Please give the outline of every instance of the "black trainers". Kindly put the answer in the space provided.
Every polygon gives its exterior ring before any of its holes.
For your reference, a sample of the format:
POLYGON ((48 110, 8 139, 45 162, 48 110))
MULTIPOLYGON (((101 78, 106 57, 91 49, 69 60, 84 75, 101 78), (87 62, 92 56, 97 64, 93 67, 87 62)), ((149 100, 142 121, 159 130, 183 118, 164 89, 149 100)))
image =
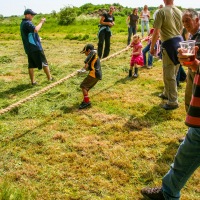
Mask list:
POLYGON ((162 93, 157 96, 160 98, 166 100, 167 100, 169 99, 165 96, 164 95, 163 93, 162 93))
POLYGON ((153 200, 165 200, 162 190, 159 186, 159 188, 157 187, 153 188, 145 188, 141 190, 141 194, 146 198, 144 199, 153 200))
POLYGON ((173 110, 178 108, 179 107, 177 103, 177 105, 170 105, 166 103, 167 104, 162 105, 162 109, 163 108, 166 110, 173 110))
POLYGON ((91 102, 85 103, 87 102, 82 102, 79 107, 79 109, 83 109, 88 107, 91 106, 91 102))

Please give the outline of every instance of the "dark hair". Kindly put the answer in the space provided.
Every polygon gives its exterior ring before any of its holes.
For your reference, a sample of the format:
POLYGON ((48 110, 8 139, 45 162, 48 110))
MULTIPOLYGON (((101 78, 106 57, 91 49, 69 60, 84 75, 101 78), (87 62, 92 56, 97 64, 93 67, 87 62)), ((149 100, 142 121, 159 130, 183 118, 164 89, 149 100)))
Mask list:
POLYGON ((190 15, 192 19, 199 18, 199 16, 198 12, 191 8, 187 9, 185 9, 182 14, 182 16, 186 14, 189 14, 190 15))

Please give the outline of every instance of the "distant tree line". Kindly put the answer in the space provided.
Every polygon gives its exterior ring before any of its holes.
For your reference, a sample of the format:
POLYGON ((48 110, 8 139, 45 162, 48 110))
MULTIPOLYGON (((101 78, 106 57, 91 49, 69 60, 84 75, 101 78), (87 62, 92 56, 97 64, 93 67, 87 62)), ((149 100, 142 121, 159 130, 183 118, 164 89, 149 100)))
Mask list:
MULTIPOLYGON (((110 6, 110 4, 105 4, 93 5, 92 3, 88 3, 79 7, 69 6, 67 6, 63 8, 61 8, 59 12, 53 11, 51 12, 51 16, 58 19, 57 20, 59 25, 70 25, 77 19, 75 18, 81 15, 86 15, 99 16, 104 12, 108 11, 110 6)), ((114 5, 116 9, 115 14, 115 16, 127 16, 132 13, 133 7, 124 7, 118 3, 111 4, 114 5)), ((148 8, 152 14, 158 8, 156 7, 148 7, 148 8)), ((3 15, 0 14, 0 20, 4 19, 3 15)), ((144 7, 138 7, 139 11, 140 12, 143 8, 144 7)), ((200 11, 200 8, 196 8, 195 10, 200 11)), ((183 10, 183 8, 179 6, 178 8, 182 10, 183 10)), ((10 17, 15 17, 13 16, 12 16, 10 17)))
MULTIPOLYGON (((109 10, 110 4, 93 5, 92 3, 88 3, 78 7, 69 6, 62 8, 56 15, 55 11, 54 14, 55 16, 58 15, 58 23, 61 25, 68 25, 74 22, 77 16, 82 15, 88 15, 99 16, 104 12, 109 10)), ((118 3, 115 3, 111 5, 114 5, 116 9, 115 14, 115 16, 127 16, 132 13, 133 8, 129 7, 124 7, 118 3)), ((148 8, 152 14, 158 7, 148 7, 148 8)), ((139 11, 140 12, 143 8, 144 7, 138 7, 139 11)), ((177 7, 182 10, 183 10, 183 8, 179 6, 177 7)), ((200 10, 200 8, 194 9, 198 11, 200 10)))

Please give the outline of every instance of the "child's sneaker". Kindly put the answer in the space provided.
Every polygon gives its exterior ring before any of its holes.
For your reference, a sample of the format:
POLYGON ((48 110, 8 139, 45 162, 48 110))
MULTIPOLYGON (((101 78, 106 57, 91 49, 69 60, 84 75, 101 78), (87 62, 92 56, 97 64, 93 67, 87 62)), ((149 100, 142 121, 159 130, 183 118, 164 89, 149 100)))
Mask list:
POLYGON ((87 102, 87 103, 83 101, 80 105, 79 108, 79 109, 83 109, 89 107, 91 104, 91 102, 87 102))

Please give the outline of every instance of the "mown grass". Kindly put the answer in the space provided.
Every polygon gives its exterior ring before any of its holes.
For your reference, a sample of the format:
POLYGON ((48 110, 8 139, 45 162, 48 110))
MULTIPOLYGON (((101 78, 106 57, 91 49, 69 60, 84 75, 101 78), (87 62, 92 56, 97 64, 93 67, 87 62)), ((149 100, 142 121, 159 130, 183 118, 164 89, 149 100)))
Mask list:
MULTIPOLYGON (((150 70, 141 67, 138 79, 127 79, 130 57, 130 51, 102 63, 103 79, 90 92, 92 108, 84 110, 77 110, 78 106, 82 100, 82 94, 79 86, 85 75, 74 76, 58 86, 22 105, 0 116, 0 199, 28 199, 47 200, 51 199, 88 200, 96 200, 100 199, 111 200, 136 200, 141 199, 140 190, 146 186, 160 185, 162 177, 168 170, 179 145, 178 139, 185 135, 187 128, 184 124, 185 113, 184 106, 184 94, 185 82, 179 90, 179 96, 180 108, 173 111, 166 111, 159 107, 162 102, 157 96, 163 88, 161 63, 155 60, 154 67, 150 70)), ((1 33, 1 37, 6 38, 0 41, 0 107, 3 108, 26 97, 48 85, 43 71, 35 71, 37 80, 40 84, 35 87, 30 86, 27 71, 27 61, 18 32, 16 32, 13 40, 8 33, 1 33)), ((56 26, 50 30, 45 24, 41 33, 44 49, 53 75, 57 81, 82 67, 85 56, 79 53, 85 44, 90 42, 97 46, 96 32, 97 28, 89 25, 79 27, 79 31, 74 31, 74 34, 89 34, 89 39, 82 41, 64 39, 67 34, 71 34, 74 26, 64 27, 56 26)), ((200 198, 199 171, 196 171, 183 190, 182 195, 182 200, 196 200, 200 198)), ((110 55, 126 47, 127 34, 126 26, 119 27, 124 31, 117 32, 118 26, 113 31, 110 55)))

